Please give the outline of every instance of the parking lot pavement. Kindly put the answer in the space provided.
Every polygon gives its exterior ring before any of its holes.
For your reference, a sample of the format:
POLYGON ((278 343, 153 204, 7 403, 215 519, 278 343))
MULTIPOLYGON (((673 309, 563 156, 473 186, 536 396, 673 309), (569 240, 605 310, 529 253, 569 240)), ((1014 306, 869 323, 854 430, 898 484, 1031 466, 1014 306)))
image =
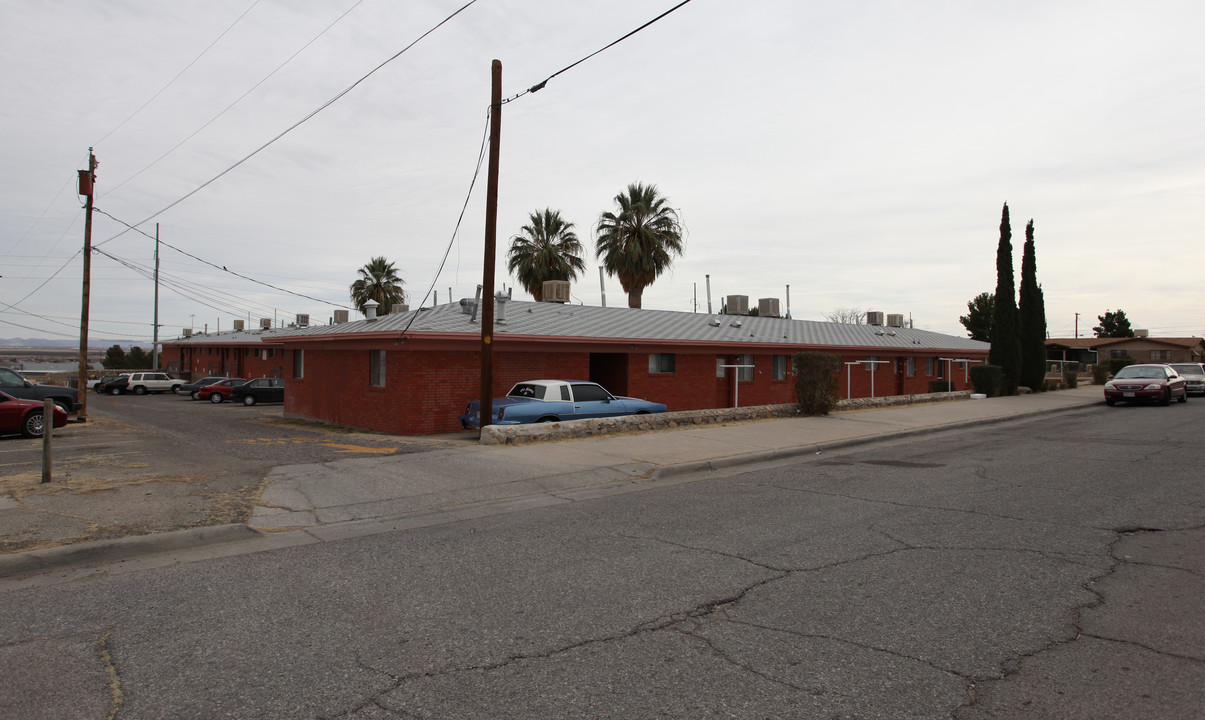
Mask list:
POLYGON ((281 406, 211 405, 168 394, 144 396, 94 396, 89 397, 87 423, 73 422, 53 434, 53 482, 41 484, 42 442, 16 437, 0 437, 0 553, 238 522, 249 517, 274 466, 299 462, 327 462, 342 458, 373 457, 429 451, 451 442, 446 440, 417 440, 372 434, 343 432, 320 424, 285 421, 281 406))

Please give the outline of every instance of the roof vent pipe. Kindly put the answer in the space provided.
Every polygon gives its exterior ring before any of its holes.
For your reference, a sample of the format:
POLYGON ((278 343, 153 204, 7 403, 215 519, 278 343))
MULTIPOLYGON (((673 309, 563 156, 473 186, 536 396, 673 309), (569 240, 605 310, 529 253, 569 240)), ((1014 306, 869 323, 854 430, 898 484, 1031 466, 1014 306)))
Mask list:
POLYGON ((371 299, 364 303, 364 310, 366 321, 373 321, 377 320, 377 309, 379 305, 376 301, 371 299))
POLYGON ((496 311, 495 324, 504 325, 508 322, 506 320, 505 307, 507 302, 511 299, 510 294, 499 291, 495 295, 495 303, 496 311))
POLYGON ((710 278, 710 274, 705 275, 708 315, 712 314, 712 303, 711 299, 710 278))

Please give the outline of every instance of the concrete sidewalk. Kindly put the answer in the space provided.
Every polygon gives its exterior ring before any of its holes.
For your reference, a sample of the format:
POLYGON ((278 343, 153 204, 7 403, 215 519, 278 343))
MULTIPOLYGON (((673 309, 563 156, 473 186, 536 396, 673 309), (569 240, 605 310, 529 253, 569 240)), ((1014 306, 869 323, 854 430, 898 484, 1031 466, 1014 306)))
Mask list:
POLYGON ((841 412, 822 417, 794 417, 720 425, 686 427, 659 432, 515 446, 462 445, 420 454, 351 459, 319 464, 275 467, 258 506, 245 524, 201 528, 28 551, 0 557, 0 577, 238 541, 249 542, 254 550, 320 542, 443 523, 636 491, 686 481, 711 471, 745 468, 854 445, 1071 410, 1104 402, 1099 386, 1020 396, 841 412))

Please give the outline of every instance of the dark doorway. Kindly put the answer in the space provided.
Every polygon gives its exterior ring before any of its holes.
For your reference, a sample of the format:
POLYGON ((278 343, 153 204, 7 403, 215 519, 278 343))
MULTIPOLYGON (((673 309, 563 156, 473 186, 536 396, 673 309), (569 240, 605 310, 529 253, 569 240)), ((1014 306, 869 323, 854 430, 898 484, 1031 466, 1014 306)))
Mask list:
POLYGON ((628 378, 629 358, 628 354, 608 353, 591 353, 590 357, 589 380, 601 385, 615 395, 628 395, 628 378))

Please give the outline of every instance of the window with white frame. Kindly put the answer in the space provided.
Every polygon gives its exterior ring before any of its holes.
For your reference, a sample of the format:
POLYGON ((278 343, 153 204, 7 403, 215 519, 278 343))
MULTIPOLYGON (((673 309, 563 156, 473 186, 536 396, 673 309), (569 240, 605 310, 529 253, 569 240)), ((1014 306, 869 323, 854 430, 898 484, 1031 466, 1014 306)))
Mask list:
POLYGON ((786 380, 789 364, 789 355, 777 354, 773 356, 772 375, 772 379, 777 380, 786 380))
POLYGON ((292 351, 293 359, 293 378, 300 379, 304 377, 304 349, 296 349, 292 351))
MULTIPOLYGON (((754 367, 740 367, 738 370, 738 381, 753 381, 754 367)), ((737 361, 738 365, 752 366, 754 363, 754 356, 751 354, 743 354, 738 356, 737 361)))
POLYGON ((663 374, 675 372, 675 354, 671 353, 649 353, 649 374, 663 374))
POLYGON ((726 358, 722 357, 716 357, 716 378, 725 378, 727 369, 725 365, 729 364, 726 358))
POLYGON ((386 383, 386 350, 370 350, 369 355, 370 385, 374 387, 384 387, 386 383))
POLYGON ((879 360, 879 356, 868 356, 863 359, 865 360, 864 367, 867 372, 874 372, 878 365, 877 361, 879 360))

